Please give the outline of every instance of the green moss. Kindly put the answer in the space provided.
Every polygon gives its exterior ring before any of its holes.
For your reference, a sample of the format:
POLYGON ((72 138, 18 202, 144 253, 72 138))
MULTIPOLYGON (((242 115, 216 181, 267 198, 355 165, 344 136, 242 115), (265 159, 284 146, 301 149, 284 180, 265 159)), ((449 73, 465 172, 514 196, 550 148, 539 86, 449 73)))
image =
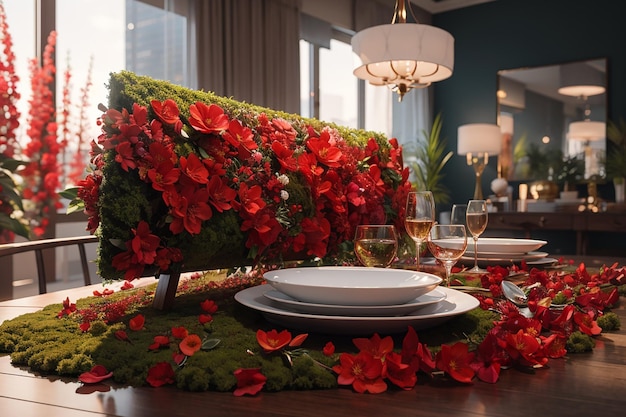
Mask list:
POLYGON ((620 321, 619 317, 616 313, 610 312, 599 317, 597 320, 598 325, 602 328, 603 331, 615 331, 620 329, 620 321))
MULTIPOLYGON (((302 346, 308 353, 292 357, 292 365, 281 352, 263 353, 256 340, 256 331, 260 328, 267 330, 276 327, 264 321, 260 315, 235 302, 231 297, 242 285, 224 289, 209 288, 206 282, 214 277, 208 273, 205 279, 182 280, 176 300, 176 310, 168 312, 154 309, 150 303, 154 287, 119 292, 107 297, 90 297, 76 301, 78 309, 108 310, 109 306, 131 300, 126 306, 128 311, 118 322, 106 324, 101 320, 92 320, 90 330, 84 333, 78 328, 82 319, 75 314, 61 319, 56 316, 63 306, 56 303, 38 312, 27 314, 4 322, 0 327, 0 353, 9 353, 13 364, 29 366, 33 371, 76 377, 98 363, 113 371, 113 380, 118 383, 135 386, 145 386, 149 368, 159 362, 170 362, 176 370, 176 387, 192 391, 232 391, 237 384, 233 372, 239 368, 259 368, 268 379, 265 387, 266 391, 336 388, 336 374, 326 368, 335 365, 338 355, 329 359, 320 352, 326 342, 332 340, 339 352, 356 352, 351 338, 347 337, 310 334, 302 346), (154 351, 147 350, 156 335, 169 335, 172 328, 181 326, 203 338, 219 339, 220 343, 213 349, 198 351, 179 368, 172 361, 172 354, 178 350, 178 340, 172 340, 170 346, 154 351), (211 324, 203 325, 197 319, 201 312, 200 303, 207 299, 215 300, 219 307, 211 324), (141 331, 133 331, 128 328, 128 321, 139 313, 145 316, 145 325, 141 331), (117 330, 124 330, 130 341, 119 340, 115 336, 117 330)), ((447 322, 445 326, 418 332, 420 341, 431 346, 454 341, 478 338, 486 331, 493 319, 492 313, 475 310, 447 322)), ((395 335, 395 348, 400 349, 403 335, 395 335)), ((252 280, 248 285, 257 284, 252 280)))
POLYGON ((566 348, 568 352, 573 353, 581 353, 590 351, 595 347, 595 342, 592 337, 583 333, 579 331, 576 331, 571 334, 566 344, 566 348))

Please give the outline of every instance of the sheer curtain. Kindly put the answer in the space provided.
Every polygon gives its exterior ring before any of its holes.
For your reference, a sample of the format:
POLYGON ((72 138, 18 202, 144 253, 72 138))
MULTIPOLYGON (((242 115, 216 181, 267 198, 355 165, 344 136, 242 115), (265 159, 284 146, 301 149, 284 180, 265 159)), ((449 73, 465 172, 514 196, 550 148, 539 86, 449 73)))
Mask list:
POLYGON ((194 10, 195 40, 197 55, 197 84, 198 88, 241 101, 292 113, 300 113, 299 48, 301 0, 196 0, 194 10))

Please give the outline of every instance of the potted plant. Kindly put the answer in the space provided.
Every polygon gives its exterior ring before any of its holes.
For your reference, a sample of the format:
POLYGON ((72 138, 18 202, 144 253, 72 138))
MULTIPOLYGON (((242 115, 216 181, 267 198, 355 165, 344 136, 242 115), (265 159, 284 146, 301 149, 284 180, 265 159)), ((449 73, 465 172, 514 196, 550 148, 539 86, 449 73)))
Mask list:
POLYGON ((617 203, 624 203, 624 191, 626 180, 626 122, 621 118, 619 123, 614 122, 609 120, 607 126, 607 138, 610 140, 605 161, 605 167, 607 178, 612 179, 615 187, 615 199, 617 203))
POLYGON ((576 156, 570 156, 564 158, 558 170, 556 177, 558 184, 562 186, 561 199, 575 199, 579 195, 576 189, 576 185, 584 176, 584 169, 585 171, 584 161, 576 156))
POLYGON ((423 129, 422 133, 425 141, 422 146, 418 146, 415 152, 415 156, 416 160, 412 162, 411 167, 416 176, 416 185, 418 190, 428 190, 432 192, 435 202, 444 204, 450 201, 449 191, 442 184, 443 177, 442 170, 453 154, 452 150, 445 154, 446 142, 440 138, 440 134, 442 126, 442 118, 440 113, 435 117, 430 133, 423 129))

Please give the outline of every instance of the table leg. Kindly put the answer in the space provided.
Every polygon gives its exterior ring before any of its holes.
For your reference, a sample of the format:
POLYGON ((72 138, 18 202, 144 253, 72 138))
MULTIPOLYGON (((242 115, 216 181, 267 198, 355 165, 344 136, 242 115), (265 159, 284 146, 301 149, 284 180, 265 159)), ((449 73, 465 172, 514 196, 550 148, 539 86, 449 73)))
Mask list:
POLYGON ((169 274, 161 274, 158 278, 158 282, 153 302, 153 307, 160 310, 170 310, 173 306, 177 288, 179 281, 180 273, 173 273, 169 274))

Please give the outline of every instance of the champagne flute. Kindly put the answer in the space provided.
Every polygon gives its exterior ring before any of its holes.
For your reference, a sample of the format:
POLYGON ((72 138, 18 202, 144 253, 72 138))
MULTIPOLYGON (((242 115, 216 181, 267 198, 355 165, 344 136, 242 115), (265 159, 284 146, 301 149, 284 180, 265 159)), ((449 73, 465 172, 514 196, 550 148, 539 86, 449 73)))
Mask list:
POLYGON ((429 249, 433 256, 439 260, 444 265, 445 271, 445 285, 450 287, 450 279, 451 269, 457 261, 465 252, 467 245, 467 239, 466 228, 464 224, 450 224, 448 225, 434 224, 430 231, 427 243, 429 249))
POLYGON ((415 241, 416 247, 416 270, 420 271, 420 253, 422 243, 426 241, 429 232, 435 220, 435 206, 432 192, 428 191, 421 191, 417 192, 409 192, 407 199, 405 218, 405 228, 410 237, 415 241))
POLYGON ((467 228, 471 234, 474 242, 474 267, 466 272, 473 273, 486 273, 487 271, 478 266, 478 261, 477 244, 479 236, 483 233, 486 228, 488 220, 488 214, 486 200, 470 200, 467 206, 466 217, 466 222, 467 228))
POLYGON ((355 238, 355 253, 360 262, 366 267, 388 267, 394 260, 397 254, 398 242, 396 230, 393 225, 358 225, 356 229, 355 238))

